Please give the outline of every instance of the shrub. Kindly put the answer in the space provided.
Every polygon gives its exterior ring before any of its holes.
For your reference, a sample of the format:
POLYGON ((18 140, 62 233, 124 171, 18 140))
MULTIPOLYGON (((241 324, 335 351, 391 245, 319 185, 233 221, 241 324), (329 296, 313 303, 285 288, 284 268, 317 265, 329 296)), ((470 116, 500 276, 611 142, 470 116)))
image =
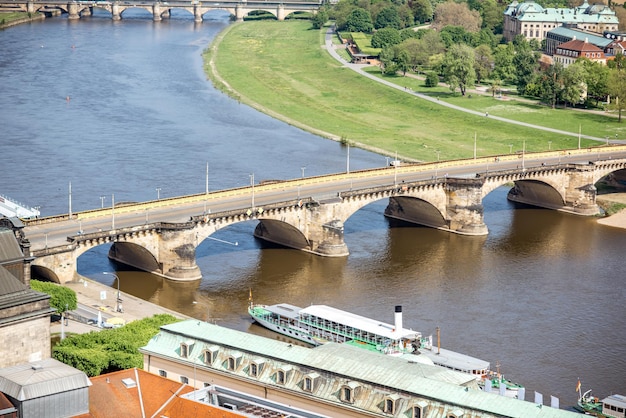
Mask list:
POLYGON ((439 78, 436 72, 432 71, 427 71, 426 73, 425 86, 428 87, 434 87, 438 86, 439 80, 439 78))

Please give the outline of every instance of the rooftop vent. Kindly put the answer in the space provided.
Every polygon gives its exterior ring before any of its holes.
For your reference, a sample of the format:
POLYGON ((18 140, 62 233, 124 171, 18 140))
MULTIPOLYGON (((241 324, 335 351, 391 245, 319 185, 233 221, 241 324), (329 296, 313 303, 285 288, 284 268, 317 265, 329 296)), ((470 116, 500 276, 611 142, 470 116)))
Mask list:
POLYGON ((126 379, 122 379, 122 382, 127 389, 133 388, 137 386, 135 381, 133 379, 129 378, 124 378, 126 379))
POLYGON ((43 368, 44 367, 40 364, 33 364, 32 363, 31 368, 36 371, 38 370, 42 370, 43 368))

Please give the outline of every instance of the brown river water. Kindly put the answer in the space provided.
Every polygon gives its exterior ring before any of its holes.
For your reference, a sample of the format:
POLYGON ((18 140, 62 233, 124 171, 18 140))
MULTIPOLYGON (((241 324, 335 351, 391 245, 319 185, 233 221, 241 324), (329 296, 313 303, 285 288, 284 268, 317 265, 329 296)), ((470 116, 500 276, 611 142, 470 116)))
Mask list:
MULTIPOLYGON (((107 259, 105 245, 80 256, 78 273, 112 285, 111 277, 101 273, 118 269, 121 290, 169 308, 228 327, 278 338, 250 321, 245 311, 250 288, 257 303, 325 304, 392 323, 394 306, 403 305, 405 326, 430 334, 440 327, 442 346, 500 364, 504 375, 527 386, 526 400, 532 400, 534 391, 559 397, 563 408, 576 403, 576 379, 601 398, 612 393, 626 393, 626 270, 624 266, 626 231, 599 225, 592 219, 514 205, 506 200, 507 188, 499 188, 485 198, 485 220, 491 233, 485 237, 464 237, 426 228, 391 224, 383 216, 386 201, 370 205, 357 212, 345 225, 345 240, 351 252, 347 258, 329 259, 265 245, 253 238, 254 222, 233 225, 200 244, 196 255, 204 278, 194 283, 179 283, 116 266, 107 259)), ((104 14, 71 22, 59 17, 0 31, 0 75, 5 84, 0 100, 2 131, 0 137, 2 194, 41 208, 43 216, 67 212, 71 181, 73 211, 110 205, 112 193, 117 201, 140 201, 205 191, 205 163, 209 162, 210 190, 247 185, 253 172, 257 179, 283 179, 343 171, 346 166, 346 150, 336 143, 310 135, 252 110, 215 91, 202 72, 201 52, 229 22, 223 14, 209 14, 204 24, 194 24, 189 15, 173 15, 171 20, 156 24, 139 11, 116 23, 104 14)), ((386 157, 356 149, 350 149, 350 169, 384 166, 386 157)))

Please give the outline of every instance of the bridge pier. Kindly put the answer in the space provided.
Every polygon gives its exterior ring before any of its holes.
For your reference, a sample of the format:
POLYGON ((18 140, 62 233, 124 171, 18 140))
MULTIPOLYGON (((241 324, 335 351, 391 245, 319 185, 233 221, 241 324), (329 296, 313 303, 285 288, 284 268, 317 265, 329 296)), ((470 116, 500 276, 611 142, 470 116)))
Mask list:
POLYGON ((408 190, 399 195, 390 196, 388 205, 385 211, 385 216, 407 222, 421 225, 462 235, 487 235, 488 231, 484 221, 482 198, 482 179, 460 179, 448 178, 445 183, 433 185, 416 190, 409 186, 408 190))
MULTIPOLYGON (((301 206, 296 206, 280 219, 260 219, 254 231, 254 236, 260 239, 287 247, 300 250, 322 256, 331 257, 344 257, 350 254, 344 240, 344 230, 341 200, 337 199, 335 201, 323 203, 317 202, 301 206)), ((264 215, 273 215, 264 211, 264 215)))
POLYGON ((121 15, 120 6, 118 2, 116 0, 111 6, 112 19, 113 21, 117 21, 121 20, 121 15))
POLYGON ((156 2, 153 6, 153 11, 152 9, 153 17, 153 21, 158 22, 162 20, 161 13, 160 3, 156 2))
POLYGON ((203 20, 201 7, 197 4, 195 4, 194 7, 194 21, 197 23, 201 23, 203 20))
POLYGON ((239 4, 237 4, 235 8, 235 17, 237 22, 239 22, 243 21, 245 14, 244 7, 239 4))
POLYGON ((173 280, 198 280, 202 278, 201 272, 196 263, 196 234, 193 222, 184 224, 172 224, 162 227, 159 232, 153 235, 149 234, 140 237, 136 234, 128 234, 128 237, 119 237, 109 251, 109 258, 127 265, 173 280), (127 242, 124 238, 132 238, 132 242, 127 242))
POLYGON ((68 19, 71 20, 75 20, 80 19, 80 16, 78 8, 78 3, 73 2, 75 3, 68 3, 68 19))
POLYGON ((594 184, 598 180, 594 165, 581 165, 562 173, 563 181, 558 186, 534 179, 515 181, 515 185, 509 192, 507 196, 508 200, 529 205, 585 216, 592 216, 600 213, 600 209, 596 202, 597 190, 594 184))
POLYGON ((279 4, 277 8, 276 14, 278 22, 279 21, 284 21, 285 19, 286 14, 284 5, 283 4, 279 4))

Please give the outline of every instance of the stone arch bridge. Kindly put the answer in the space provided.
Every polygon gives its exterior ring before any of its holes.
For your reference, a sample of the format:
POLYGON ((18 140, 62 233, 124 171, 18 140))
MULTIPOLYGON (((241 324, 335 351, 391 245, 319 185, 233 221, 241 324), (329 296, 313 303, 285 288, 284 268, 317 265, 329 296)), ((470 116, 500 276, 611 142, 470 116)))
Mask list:
MULTIPOLYGON (((236 209, 193 215, 183 222, 147 222, 119 228, 71 235, 63 245, 51 246, 33 245, 29 250, 33 259, 32 271, 53 281, 62 283, 76 279, 76 261, 81 254, 103 243, 113 243, 109 253, 111 259, 173 280, 196 280, 202 277, 195 260, 197 246, 215 232, 236 223, 253 220, 258 222, 254 235, 263 240, 322 256, 343 257, 349 253, 344 240, 344 223, 358 210, 371 203, 388 198, 385 216, 463 235, 484 235, 488 233, 483 217, 483 198, 497 187, 513 183, 508 198, 513 201, 586 216, 598 214, 595 183, 611 173, 626 181, 626 159, 607 159, 583 164, 563 163, 481 172, 470 177, 456 177, 432 175, 435 162, 422 175, 423 179, 411 181, 404 180, 386 185, 343 190, 331 195, 276 201, 258 206, 248 204, 236 209)), ((29 225, 20 232, 28 246, 29 225)), ((257 197, 264 190, 277 186, 257 186, 257 197)), ((280 182, 277 187, 287 188, 296 181, 280 182)), ((390 169, 364 170, 363 175, 381 171, 389 172, 390 169)), ((347 176, 343 175, 321 176, 329 178, 347 176)), ((397 172, 393 168, 395 181, 397 172)))
MULTIPOLYGON (((204 13, 215 10, 223 10, 234 16, 237 21, 241 21, 252 12, 263 11, 274 15, 278 21, 282 21, 289 15, 293 13, 309 12, 315 14, 320 6, 319 2, 293 0, 289 1, 257 1, 223 0, 206 2, 197 0, 187 1, 105 1, 60 1, 56 0, 38 1, 17 1, 6 3, 16 10, 31 13, 39 12, 46 13, 59 12, 68 14, 68 19, 73 20, 79 19, 83 16, 91 16, 96 8, 110 12, 113 20, 121 20, 124 12, 130 9, 143 9, 152 14, 154 21, 159 21, 170 16, 172 10, 183 10, 193 15, 196 22, 202 22, 204 13)), ((0 4, 6 4, 1 0, 0 4)))

